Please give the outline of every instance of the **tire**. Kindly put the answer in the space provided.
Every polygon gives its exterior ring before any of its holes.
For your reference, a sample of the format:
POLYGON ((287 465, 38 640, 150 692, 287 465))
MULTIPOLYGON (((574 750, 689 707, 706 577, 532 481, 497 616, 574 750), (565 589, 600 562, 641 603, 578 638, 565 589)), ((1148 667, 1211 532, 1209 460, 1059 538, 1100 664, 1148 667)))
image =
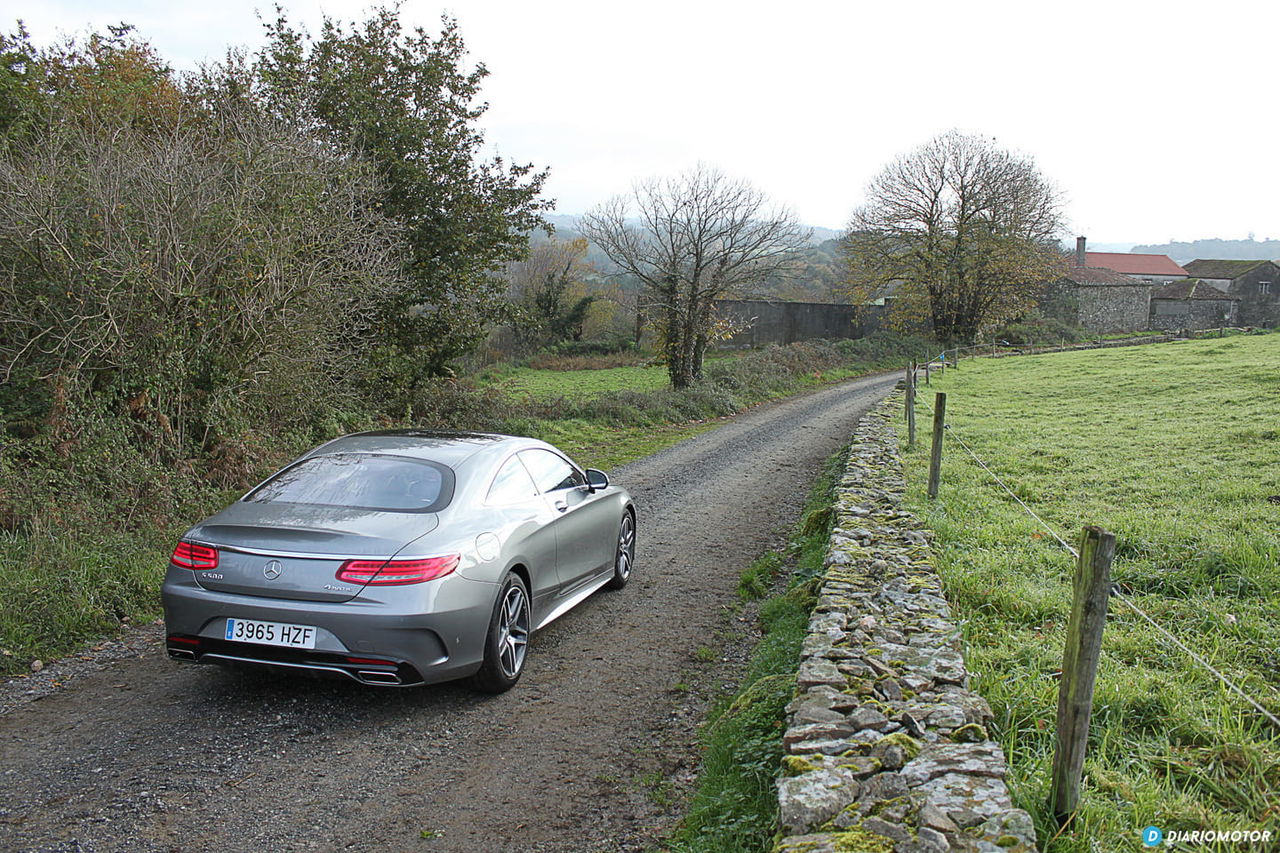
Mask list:
POLYGON ((612 590, 620 590, 626 586, 633 570, 635 557, 636 531, 635 514, 628 508, 624 513, 620 523, 617 547, 615 552, 614 571, 612 578, 605 584, 605 588, 612 590))
POLYGON ((472 680, 473 686, 482 692, 501 693, 511 689, 518 681, 524 669, 532 624, 530 600, 527 587, 521 577, 513 573, 508 573, 501 585, 491 616, 485 641, 484 662, 472 680))

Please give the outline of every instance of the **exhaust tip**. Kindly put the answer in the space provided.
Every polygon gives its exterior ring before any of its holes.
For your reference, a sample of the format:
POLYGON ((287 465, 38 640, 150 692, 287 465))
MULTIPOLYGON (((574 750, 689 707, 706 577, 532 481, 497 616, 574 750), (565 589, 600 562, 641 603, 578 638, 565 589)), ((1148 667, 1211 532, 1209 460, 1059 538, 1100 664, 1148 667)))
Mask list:
POLYGON ((357 679, 365 683, 385 685, 400 685, 402 681, 398 673, 393 672, 362 670, 357 670, 356 675, 357 679))
POLYGON ((175 659, 194 662, 198 659, 194 651, 189 649, 173 648, 172 647, 167 649, 169 657, 175 659))

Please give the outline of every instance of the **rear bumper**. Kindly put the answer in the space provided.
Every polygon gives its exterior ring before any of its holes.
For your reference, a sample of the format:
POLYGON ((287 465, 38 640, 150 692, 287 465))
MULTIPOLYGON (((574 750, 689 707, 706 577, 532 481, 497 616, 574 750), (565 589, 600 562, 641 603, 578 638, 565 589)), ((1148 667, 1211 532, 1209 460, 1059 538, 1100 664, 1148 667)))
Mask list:
POLYGON ((445 681, 473 674, 483 662, 484 639, 497 587, 455 576, 421 585, 432 589, 415 590, 399 603, 359 598, 339 603, 267 598, 211 591, 198 586, 180 569, 171 569, 162 590, 168 651, 171 658, 188 662, 270 667, 280 670, 350 678, 362 683, 384 686, 405 686, 445 681), (314 650, 229 641, 224 636, 228 617, 313 626, 317 629, 314 650))

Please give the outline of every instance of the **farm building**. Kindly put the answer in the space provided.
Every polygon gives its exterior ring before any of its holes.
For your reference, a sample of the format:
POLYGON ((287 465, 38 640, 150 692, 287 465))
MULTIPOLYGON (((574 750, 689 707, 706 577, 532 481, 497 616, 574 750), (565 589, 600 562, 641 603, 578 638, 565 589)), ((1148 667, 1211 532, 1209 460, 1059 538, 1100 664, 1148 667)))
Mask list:
POLYGON ((1219 290, 1239 300, 1237 323, 1242 325, 1272 327, 1280 325, 1280 265, 1268 260, 1228 260, 1198 259, 1188 263, 1185 267, 1190 274, 1219 290))
POLYGON ((1239 299, 1202 280, 1193 278, 1170 283, 1157 288, 1151 292, 1150 328, 1171 331, 1203 329, 1237 325, 1239 299))
POLYGON ((1187 270, 1180 266, 1167 255, 1100 252, 1087 252, 1085 237, 1078 237, 1077 242, 1076 266, 1108 269, 1136 279, 1154 284, 1163 284, 1187 278, 1189 274, 1187 270))
POLYGON ((1074 266, 1067 269, 1062 277, 1047 287, 1043 308, 1045 314, 1068 324, 1098 334, 1142 330, 1147 328, 1152 284, 1120 273, 1110 269, 1087 266, 1074 266))

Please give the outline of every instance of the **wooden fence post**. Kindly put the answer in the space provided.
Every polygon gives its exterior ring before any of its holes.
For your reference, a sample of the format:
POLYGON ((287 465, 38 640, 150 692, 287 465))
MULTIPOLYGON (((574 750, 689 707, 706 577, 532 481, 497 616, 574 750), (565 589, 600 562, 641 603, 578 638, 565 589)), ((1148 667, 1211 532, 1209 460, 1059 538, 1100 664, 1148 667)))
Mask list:
POLYGON ((913 381, 914 363, 910 361, 906 369, 904 384, 904 419, 909 418, 909 414, 911 403, 910 398, 913 381))
POLYGON ((1079 791, 1092 707, 1092 702, 1110 591, 1110 571, 1115 549, 1115 536, 1094 525, 1083 530, 1073 585, 1073 601, 1070 616, 1060 685, 1056 727, 1056 746, 1051 776, 1050 809, 1060 826, 1069 820, 1079 805, 1079 791))
POLYGON ((913 361, 907 388, 907 403, 908 449, 914 449, 916 442, 915 400, 916 396, 916 365, 913 361))
POLYGON ((946 392, 936 392, 935 398, 931 452, 927 491, 929 499, 936 499, 939 485, 942 451, 943 433, 945 428, 946 392))

